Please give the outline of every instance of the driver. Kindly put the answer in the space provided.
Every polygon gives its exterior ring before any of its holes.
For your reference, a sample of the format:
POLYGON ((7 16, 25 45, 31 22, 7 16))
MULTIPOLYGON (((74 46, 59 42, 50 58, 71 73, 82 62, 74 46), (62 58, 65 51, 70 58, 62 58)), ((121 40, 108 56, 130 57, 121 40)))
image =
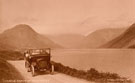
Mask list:
POLYGON ((30 55, 28 51, 27 50, 24 54, 25 58, 25 60, 28 64, 29 67, 30 65, 30 55))
POLYGON ((24 55, 25 55, 25 60, 29 62, 30 55, 28 51, 26 51, 24 55))

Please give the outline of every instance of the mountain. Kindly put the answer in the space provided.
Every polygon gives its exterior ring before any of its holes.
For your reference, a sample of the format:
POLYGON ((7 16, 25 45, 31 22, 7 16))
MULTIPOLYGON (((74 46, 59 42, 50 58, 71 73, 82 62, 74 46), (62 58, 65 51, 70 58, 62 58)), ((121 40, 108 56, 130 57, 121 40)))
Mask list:
POLYGON ((70 33, 66 34, 54 35, 48 35, 48 39, 49 38, 54 41, 60 45, 65 47, 68 48, 85 48, 83 49, 87 48, 85 49, 93 48, 97 48, 102 45, 106 43, 119 35, 126 30, 124 29, 126 28, 113 28, 116 27, 120 27, 115 25, 117 25, 117 23, 110 23, 109 21, 105 22, 106 23, 101 26, 100 24, 97 24, 97 21, 101 21, 102 24, 102 20, 97 18, 96 19, 95 21, 95 17, 93 18, 90 17, 86 19, 81 22, 78 23, 74 25, 68 25, 69 28, 69 26, 72 27, 76 28, 74 29, 70 29, 77 32, 75 33, 77 34, 70 33), (95 31, 91 33, 86 36, 82 35, 79 34, 81 33, 86 34, 86 32, 88 33, 90 31, 93 30, 95 31), (98 28, 97 27, 108 27, 110 28, 99 29, 101 30, 96 30, 95 29, 94 28, 98 28), (91 29, 92 27, 93 29, 91 29))
POLYGON ((35 48, 48 48, 46 47, 54 48, 58 48, 62 47, 58 45, 48 38, 47 37, 40 34, 39 34, 32 29, 29 25, 23 24, 19 24, 21 25, 16 25, 16 26, 12 28, 7 30, 0 34, 0 45, 1 49, 20 49, 35 48))
POLYGON ((106 43, 119 35, 123 32, 124 32, 126 28, 114 28, 116 29, 112 28, 107 28, 103 29, 97 30, 91 33, 86 36, 78 34, 68 34, 52 35, 48 35, 49 38, 57 43, 62 46, 66 48, 70 48, 74 49, 77 48, 82 49, 97 48, 102 45, 106 43))
POLYGON ((107 48, 134 48, 135 46, 135 24, 132 24, 127 30, 112 40, 100 47, 107 48))
POLYGON ((123 32, 124 32, 126 28, 107 28, 103 29, 97 30, 93 32, 86 36, 85 40, 85 44, 83 46, 87 48, 97 48, 102 45, 106 43, 119 35, 123 32))
POLYGON ((70 33, 68 34, 64 34, 52 35, 48 35, 49 38, 54 41, 58 44, 66 48, 70 48, 72 49, 79 48, 83 48, 80 46, 83 42, 84 44, 85 38, 85 36, 78 34, 74 34, 70 33))

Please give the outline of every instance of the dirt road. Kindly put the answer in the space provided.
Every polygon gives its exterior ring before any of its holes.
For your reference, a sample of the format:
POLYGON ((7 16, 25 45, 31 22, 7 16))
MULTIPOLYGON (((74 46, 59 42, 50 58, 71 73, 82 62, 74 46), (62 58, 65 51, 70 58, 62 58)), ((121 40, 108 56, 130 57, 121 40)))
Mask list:
POLYGON ((14 67, 21 73, 22 77, 23 75, 26 80, 23 80, 29 83, 92 83, 94 82, 85 81, 87 80, 80 79, 66 75, 65 74, 57 73, 57 72, 53 75, 48 74, 38 75, 34 77, 32 77, 31 72, 27 72, 24 66, 24 61, 7 61, 14 66, 14 67))

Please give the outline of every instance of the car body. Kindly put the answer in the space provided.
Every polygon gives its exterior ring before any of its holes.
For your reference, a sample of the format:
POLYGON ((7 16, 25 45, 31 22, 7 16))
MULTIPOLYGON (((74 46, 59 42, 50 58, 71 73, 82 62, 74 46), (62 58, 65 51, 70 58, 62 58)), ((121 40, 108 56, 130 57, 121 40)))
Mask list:
POLYGON ((47 48, 43 49, 29 49, 28 48, 27 53, 24 53, 30 55, 27 57, 25 57, 25 66, 27 69, 27 71, 31 71, 32 72, 32 76, 35 76, 37 71, 48 71, 52 74, 54 70, 54 67, 51 62, 51 49, 50 48, 47 48))

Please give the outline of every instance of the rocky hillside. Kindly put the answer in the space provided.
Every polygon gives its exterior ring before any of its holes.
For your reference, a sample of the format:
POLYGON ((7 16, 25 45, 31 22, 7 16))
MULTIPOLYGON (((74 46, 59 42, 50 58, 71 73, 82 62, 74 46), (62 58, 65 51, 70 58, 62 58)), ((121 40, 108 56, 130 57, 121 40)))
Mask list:
POLYGON ((100 47, 107 48, 134 48, 135 46, 135 24, 132 24, 127 30, 112 40, 100 47))

